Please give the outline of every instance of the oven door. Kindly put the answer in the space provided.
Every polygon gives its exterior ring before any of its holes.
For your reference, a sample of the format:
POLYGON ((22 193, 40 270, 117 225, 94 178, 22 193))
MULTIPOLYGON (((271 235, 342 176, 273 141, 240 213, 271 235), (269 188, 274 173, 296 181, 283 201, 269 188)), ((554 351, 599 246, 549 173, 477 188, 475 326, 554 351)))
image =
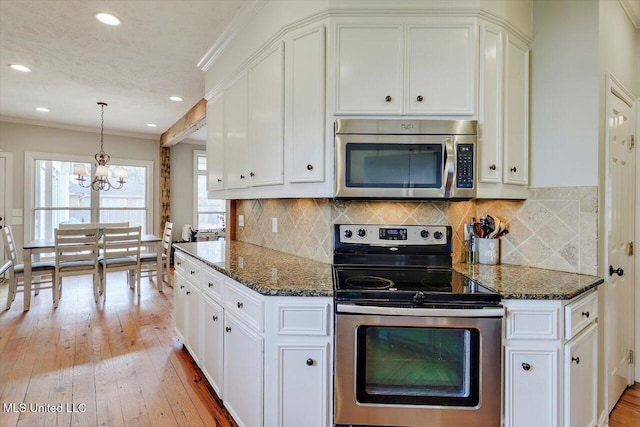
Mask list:
POLYGON ((444 426, 467 425, 499 426, 501 410, 501 343, 503 308, 479 309, 439 309, 374 307, 339 304, 336 309, 335 378, 335 423, 340 425, 399 426, 444 426))

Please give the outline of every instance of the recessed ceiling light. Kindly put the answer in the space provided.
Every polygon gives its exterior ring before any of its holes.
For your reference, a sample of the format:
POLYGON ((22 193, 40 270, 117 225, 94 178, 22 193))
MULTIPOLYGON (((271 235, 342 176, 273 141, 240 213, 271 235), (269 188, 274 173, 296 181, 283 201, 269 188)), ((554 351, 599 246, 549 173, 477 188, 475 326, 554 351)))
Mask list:
POLYGON ((177 102, 179 102, 183 101, 183 98, 178 96, 172 96, 171 95, 170 100, 177 102))
POLYGON ((17 64, 11 64, 8 66, 14 70, 22 72, 31 72, 31 69, 23 65, 17 64))
POLYGON ((47 108, 43 107, 36 107, 36 110, 40 112, 49 112, 51 111, 47 108))
POLYGON ((97 19, 101 22, 108 25, 115 26, 120 25, 120 20, 116 17, 113 15, 106 13, 96 13, 95 15, 96 19, 97 19))
POLYGON ((157 125, 152 123, 147 123, 147 126, 150 127, 157 127, 157 125))

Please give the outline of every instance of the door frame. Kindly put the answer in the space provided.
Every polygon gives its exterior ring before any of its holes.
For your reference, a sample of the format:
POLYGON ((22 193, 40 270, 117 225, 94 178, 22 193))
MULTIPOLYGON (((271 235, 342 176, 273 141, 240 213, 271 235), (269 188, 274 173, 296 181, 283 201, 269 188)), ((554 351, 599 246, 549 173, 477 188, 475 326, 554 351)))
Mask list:
MULTIPOLYGON (((610 200, 611 194, 606 190, 609 186, 609 139, 610 135, 609 128, 609 112, 611 108, 612 96, 616 96, 636 111, 632 111, 632 116, 635 120, 638 113, 633 95, 611 74, 607 72, 606 77, 605 108, 604 126, 605 136, 604 141, 605 147, 605 190, 604 194, 605 202, 604 206, 606 211, 610 205, 610 200)), ((602 273, 605 280, 605 299, 609 298, 606 285, 608 278, 607 266, 610 266, 608 247, 609 249, 609 228, 610 224, 607 220, 608 212, 604 211, 603 231, 604 229, 603 242, 604 246, 603 255, 602 273)), ((636 350, 639 342, 635 339, 639 329, 635 327, 638 308, 634 301, 639 297, 634 286, 631 291, 630 312, 635 319, 631 322, 629 333, 630 347, 636 350)), ((601 365, 604 371, 603 379, 605 384, 602 385, 605 397, 605 406, 604 410, 608 412, 609 393, 608 374, 609 353, 605 347, 603 352, 604 360, 601 365)), ((630 366, 628 373, 628 383, 632 383, 636 373, 634 367, 630 366)), ((636 264, 637 266, 637 255, 634 266, 634 275, 631 279, 634 284, 637 273, 636 264)), ((603 334, 606 335, 609 327, 605 320, 603 334)), ((638 232, 638 221, 636 218, 634 240, 638 232)), ((637 159, 638 155, 638 151, 636 146, 636 156, 635 171, 637 172, 638 164, 637 159)), ((635 207, 637 213, 638 199, 636 196, 636 203, 635 207)), ((636 181, 636 193, 639 191, 638 186, 636 181)), ((637 129, 637 119, 636 124, 632 129, 637 129)))
MULTIPOLYGON (((5 159, 5 172, 4 176, 0 176, 5 182, 5 192, 3 201, 5 208, 4 226, 12 226, 13 208, 13 157, 13 153, 0 151, 0 158, 5 159)), ((4 252, 2 240, 0 237, 0 249, 1 253, 0 260, 4 260, 4 252)))
POLYGON ((634 376, 636 382, 640 382, 640 365, 637 361, 640 354, 640 280, 637 279, 640 275, 640 255, 638 246, 640 242, 640 173, 637 171, 640 164, 640 147, 638 146, 640 137, 640 97, 635 101, 636 115, 636 129, 635 133, 636 155, 636 175, 635 179, 636 187, 635 224, 635 251, 634 255, 635 259, 635 319, 635 344, 634 349, 635 369, 634 376))

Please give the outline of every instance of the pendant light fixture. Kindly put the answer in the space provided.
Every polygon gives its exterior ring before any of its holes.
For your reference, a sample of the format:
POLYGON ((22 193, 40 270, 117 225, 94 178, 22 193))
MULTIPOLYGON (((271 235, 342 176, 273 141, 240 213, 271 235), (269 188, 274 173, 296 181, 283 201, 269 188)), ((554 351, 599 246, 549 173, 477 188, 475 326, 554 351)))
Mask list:
POLYGON ((104 152, 103 142, 104 138, 104 108, 108 104, 104 102, 96 103, 101 106, 101 122, 100 145, 100 152, 94 155, 96 161, 95 166, 95 174, 93 179, 90 183, 86 181, 90 175, 87 166, 83 164, 74 164, 73 172, 80 186, 86 188, 90 188, 95 191, 107 191, 111 189, 118 189, 122 188, 128 176, 127 169, 120 167, 116 167, 113 172, 113 177, 117 180, 117 184, 112 184, 110 180, 112 174, 108 164, 111 156, 104 152))

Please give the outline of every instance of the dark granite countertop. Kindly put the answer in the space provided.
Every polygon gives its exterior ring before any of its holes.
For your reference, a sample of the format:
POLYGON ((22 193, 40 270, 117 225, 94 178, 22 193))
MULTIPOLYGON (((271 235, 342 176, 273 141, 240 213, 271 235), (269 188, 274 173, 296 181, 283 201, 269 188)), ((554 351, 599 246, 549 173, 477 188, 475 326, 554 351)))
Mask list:
POLYGON ((247 243, 236 241, 207 241, 191 243, 177 243, 172 245, 177 249, 190 255, 260 294, 270 296, 282 296, 333 297, 332 271, 331 265, 315 261, 247 243))
POLYGON ((500 294, 503 299, 552 300, 567 300, 575 297, 591 289, 605 281, 600 277, 515 265, 485 265, 455 264, 454 269, 464 275, 484 286, 500 294))
MULTIPOLYGON (((260 294, 270 296, 318 296, 329 297, 333 296, 332 270, 330 265, 247 243, 236 241, 208 241, 191 243, 176 243, 173 247, 192 256, 260 294)), ((516 265, 483 265, 455 264, 454 269, 469 278, 498 293, 505 299, 550 300, 569 300, 603 283, 603 279, 599 277, 516 265)))

